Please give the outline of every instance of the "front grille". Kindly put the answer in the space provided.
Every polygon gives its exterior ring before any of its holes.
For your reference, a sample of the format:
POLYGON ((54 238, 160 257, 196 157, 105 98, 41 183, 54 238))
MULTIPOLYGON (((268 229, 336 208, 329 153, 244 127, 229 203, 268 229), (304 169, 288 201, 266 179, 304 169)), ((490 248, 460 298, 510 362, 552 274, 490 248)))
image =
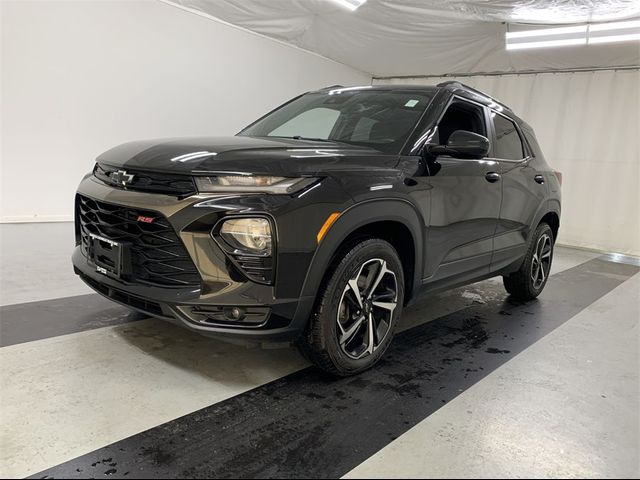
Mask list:
POLYGON ((201 279, 197 270, 183 244, 166 218, 157 212, 132 208, 99 201, 78 194, 76 202, 81 249, 84 255, 88 255, 90 233, 124 244, 128 250, 131 264, 125 280, 162 287, 200 287, 201 279), (138 221, 139 217, 152 218, 152 223, 138 221))
POLYGON ((152 172, 126 169, 126 170, 101 164, 96 164, 94 174, 97 178, 111 186, 124 189, 130 190, 164 194, 181 197, 191 195, 196 193, 195 185, 191 176, 152 172), (118 172, 123 172, 129 176, 126 185, 123 184, 118 172))

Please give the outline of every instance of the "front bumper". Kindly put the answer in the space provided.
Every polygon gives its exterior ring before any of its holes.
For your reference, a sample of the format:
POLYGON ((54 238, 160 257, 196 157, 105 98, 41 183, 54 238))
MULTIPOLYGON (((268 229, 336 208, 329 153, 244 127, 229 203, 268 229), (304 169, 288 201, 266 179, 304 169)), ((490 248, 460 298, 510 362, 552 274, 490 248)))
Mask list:
POLYGON ((224 216, 239 214, 269 214, 284 206, 285 199, 274 196, 204 196, 196 195, 182 199, 171 196, 115 189, 88 175, 79 186, 78 193, 87 198, 134 209, 158 212, 166 218, 175 230, 197 269, 202 281, 198 287, 167 287, 127 281, 100 273, 88 260, 80 246, 76 248, 72 258, 75 272, 94 290, 112 300, 153 316, 173 322, 203 334, 227 339, 254 342, 287 342, 296 339, 305 327, 313 298, 299 298, 292 286, 303 282, 288 277, 304 274, 300 261, 309 261, 313 253, 279 251, 275 264, 276 274, 287 275, 287 280, 276 281, 274 285, 265 285, 252 282, 237 269, 211 236, 211 228, 224 216), (240 307, 252 321, 232 321, 218 313, 234 307, 240 307), (298 265, 296 270, 279 272, 279 265, 298 265), (209 200, 207 208, 195 206, 205 200, 209 200))

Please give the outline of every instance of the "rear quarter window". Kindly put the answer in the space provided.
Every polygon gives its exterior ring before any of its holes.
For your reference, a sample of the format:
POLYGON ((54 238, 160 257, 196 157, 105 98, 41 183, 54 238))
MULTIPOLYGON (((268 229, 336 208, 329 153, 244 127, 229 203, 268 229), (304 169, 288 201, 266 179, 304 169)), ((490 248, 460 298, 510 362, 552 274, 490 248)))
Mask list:
POLYGON ((525 156, 525 150, 517 128, 514 122, 496 113, 492 112, 492 118, 494 123, 496 139, 496 144, 494 149, 494 153, 497 158, 513 160, 522 160, 525 156))
POLYGON ((523 128, 523 133, 527 142, 529 145, 534 157, 543 158, 542 150, 539 144, 535 135, 531 129, 523 128))

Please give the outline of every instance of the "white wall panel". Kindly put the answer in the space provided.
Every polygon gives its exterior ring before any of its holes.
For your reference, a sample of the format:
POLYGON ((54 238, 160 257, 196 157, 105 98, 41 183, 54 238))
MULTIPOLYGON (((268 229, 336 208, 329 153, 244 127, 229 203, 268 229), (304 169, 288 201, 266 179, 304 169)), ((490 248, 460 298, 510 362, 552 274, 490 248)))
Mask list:
POLYGON ((259 116, 291 97, 307 90, 335 84, 369 84, 370 76, 347 66, 185 11, 157 1, 62 1, 0 0, 1 30, 1 108, 0 221, 62 220, 71 218, 74 191, 83 174, 92 168, 94 158, 103 151, 117 144, 135 139, 191 135, 231 135, 259 116))
MULTIPOLYGON (((576 246, 640 255, 640 72, 636 70, 621 71, 597 71, 574 73, 538 74, 465 77, 458 80, 493 96, 508 105, 534 128, 546 158, 553 167, 564 174, 563 192, 563 209, 559 242, 576 246)), ((374 82, 381 83, 435 84, 448 79, 434 78, 401 78, 374 82)))

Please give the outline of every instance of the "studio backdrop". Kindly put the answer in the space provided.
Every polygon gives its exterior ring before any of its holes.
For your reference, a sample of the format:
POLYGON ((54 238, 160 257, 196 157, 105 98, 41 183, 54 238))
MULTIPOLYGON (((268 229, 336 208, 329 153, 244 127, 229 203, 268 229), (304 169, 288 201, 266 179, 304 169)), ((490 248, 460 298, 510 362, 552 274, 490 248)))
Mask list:
POLYGON ((0 188, 0 222, 72 221, 75 189, 84 174, 92 169, 96 155, 116 145, 133 140, 186 136, 231 135, 273 108, 301 92, 337 83, 352 84, 370 84, 371 75, 319 56, 156 1, 30 1, 8 2, 0 0, 0 188))
POLYGON ((439 78, 429 77, 376 79, 373 83, 435 84, 447 80, 457 80, 487 93, 506 104, 533 127, 550 166, 563 173, 563 207, 559 243, 608 251, 640 255, 640 70, 630 70, 483 76, 472 76, 461 78, 439 78))

